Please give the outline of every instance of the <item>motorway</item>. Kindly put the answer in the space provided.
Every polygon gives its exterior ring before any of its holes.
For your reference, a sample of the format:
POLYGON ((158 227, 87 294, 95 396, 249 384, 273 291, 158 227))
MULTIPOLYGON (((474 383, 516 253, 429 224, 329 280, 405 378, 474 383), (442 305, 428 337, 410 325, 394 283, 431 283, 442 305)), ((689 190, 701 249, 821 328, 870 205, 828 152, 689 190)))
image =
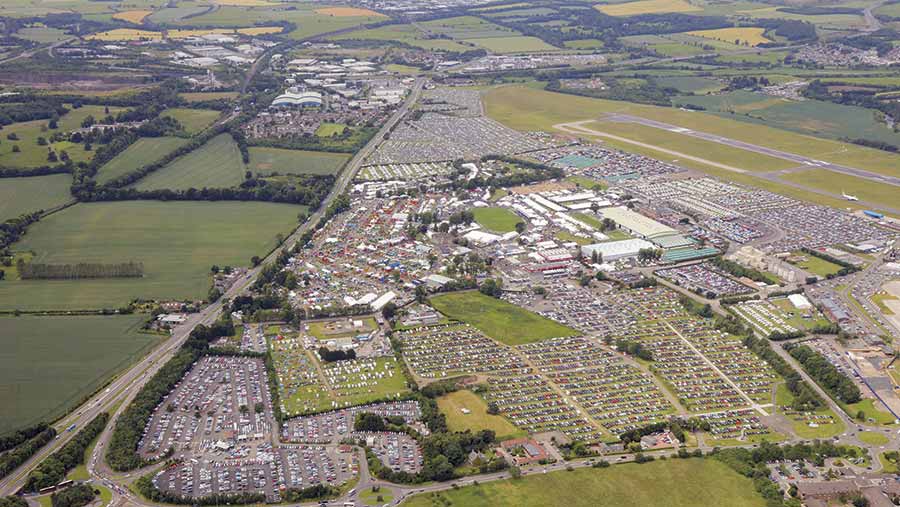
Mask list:
MULTIPOLYGON (((0 482, 0 495, 12 495, 22 487, 28 474, 46 457, 60 448, 99 413, 111 410, 120 400, 124 400, 112 416, 111 421, 101 436, 89 463, 103 463, 102 459, 96 460, 108 443, 115 420, 125 409, 133 398, 153 375, 159 370, 178 349, 197 325, 214 323, 222 311, 224 303, 242 293, 253 284, 264 266, 273 262, 281 250, 275 249, 256 267, 249 270, 247 275, 232 285, 219 300, 205 307, 198 313, 189 315, 187 321, 173 330, 170 338, 156 348, 145 357, 120 375, 67 416, 53 424, 60 436, 40 450, 30 459, 0 482), (69 433, 64 430, 74 423, 77 428, 69 433)), ((399 122, 418 99, 424 86, 424 80, 420 78, 415 83, 405 102, 389 119, 372 139, 348 162, 320 207, 286 239, 285 244, 292 244, 318 223, 333 200, 343 193, 369 155, 373 152, 385 135, 399 122)))

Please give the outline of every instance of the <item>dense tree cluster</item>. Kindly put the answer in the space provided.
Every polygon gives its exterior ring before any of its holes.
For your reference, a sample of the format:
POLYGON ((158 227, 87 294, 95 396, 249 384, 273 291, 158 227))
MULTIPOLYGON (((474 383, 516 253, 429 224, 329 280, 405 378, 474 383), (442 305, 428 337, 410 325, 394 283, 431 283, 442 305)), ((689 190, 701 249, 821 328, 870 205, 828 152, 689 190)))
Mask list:
POLYGON ((759 270, 746 267, 736 262, 726 259, 721 256, 717 256, 709 259, 709 262, 716 267, 721 270, 736 277, 745 277, 757 282, 768 283, 772 282, 769 276, 759 270))
POLYGON ((618 339, 615 343, 616 348, 619 352, 623 352, 646 361, 652 361, 653 359, 652 352, 644 346, 641 342, 632 340, 622 339, 618 339))
POLYGON ((222 336, 231 336, 234 332, 234 328, 230 320, 221 320, 210 326, 198 325, 177 352, 142 388, 131 403, 117 419, 106 454, 107 463, 116 471, 129 471, 147 464, 146 460, 137 454, 137 448, 144 429, 154 410, 181 379, 196 360, 208 350, 210 342, 222 336))
POLYGON ((79 279, 106 278, 138 278, 143 276, 144 272, 143 262, 129 262, 114 264, 86 263, 70 264, 27 263, 20 258, 17 267, 21 279, 66 279, 70 280, 79 279))
POLYGON ((7 496, 5 497, 0 497, 0 507, 28 507, 28 502, 24 498, 16 496, 7 496))
POLYGON ((348 360, 352 360, 356 358, 356 353, 354 349, 344 350, 332 350, 322 345, 317 351, 320 358, 326 362, 334 362, 348 360))
POLYGON ((86 484, 77 484, 56 492, 51 495, 51 503, 52 507, 80 507, 93 502, 94 498, 99 495, 99 491, 93 489, 92 485, 86 484))
POLYGON ((784 348, 801 364, 806 372, 824 389, 833 397, 843 403, 850 404, 860 401, 861 394, 858 388, 849 377, 843 374, 822 354, 805 345, 785 344, 784 348))
POLYGON ((56 431, 53 427, 48 427, 39 433, 18 445, 4 454, 0 455, 0 479, 6 476, 34 455, 39 450, 56 436, 56 431))
POLYGON ((135 486, 143 496, 153 502, 158 503, 185 505, 231 505, 262 504, 266 502, 266 498, 264 493, 254 493, 248 492, 229 494, 213 494, 201 497, 184 496, 160 490, 152 484, 151 476, 147 475, 140 478, 135 482, 135 486))
POLYGON ((65 479, 67 473, 79 465, 84 464, 85 453, 91 442, 97 438, 106 426, 110 415, 104 412, 99 414, 60 449, 49 456, 29 475, 24 489, 29 492, 37 492, 44 488, 57 485, 65 479))
POLYGON ((8 436, 0 437, 0 452, 3 452, 13 448, 36 436, 47 429, 48 425, 44 422, 41 422, 34 425, 20 429, 8 436))
POLYGON ((749 335, 744 338, 743 343, 759 357, 764 360, 780 375, 785 379, 786 386, 793 396, 791 408, 801 411, 811 411, 826 405, 824 401, 809 384, 805 382, 797 371, 783 358, 764 340, 749 335))

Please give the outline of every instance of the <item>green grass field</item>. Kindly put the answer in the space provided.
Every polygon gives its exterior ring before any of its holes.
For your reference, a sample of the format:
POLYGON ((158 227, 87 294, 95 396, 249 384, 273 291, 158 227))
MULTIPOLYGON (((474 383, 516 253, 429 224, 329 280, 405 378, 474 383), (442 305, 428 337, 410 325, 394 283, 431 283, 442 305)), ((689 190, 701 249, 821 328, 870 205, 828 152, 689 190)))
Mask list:
POLYGON ((857 414, 861 411, 865 414, 865 418, 868 422, 871 418, 876 424, 887 425, 893 424, 895 419, 893 415, 875 406, 873 398, 865 398, 861 401, 854 404, 842 406, 851 417, 856 418, 857 414))
POLYGON ((857 437, 863 442, 870 445, 880 446, 886 444, 891 440, 887 436, 882 433, 878 432, 870 431, 862 431, 857 434, 857 437))
POLYGON ((102 185, 118 177, 161 159, 162 157, 188 142, 187 139, 176 137, 158 137, 154 138, 141 138, 100 168, 95 178, 98 184, 102 185))
POLYGON ((250 163, 247 168, 255 173, 266 174, 276 173, 283 174, 338 174, 351 155, 338 153, 320 152, 263 147, 249 147, 250 163))
POLYGON ((160 115, 171 117, 179 121, 186 132, 190 134, 194 134, 201 131, 213 123, 222 114, 218 111, 205 109, 175 108, 171 108, 164 111, 160 115))
POLYGON ((491 52, 503 54, 510 53, 517 53, 540 52, 557 51, 560 49, 551 45, 536 37, 526 36, 511 36, 507 37, 495 37, 473 38, 464 39, 465 41, 484 48, 491 52))
POLYGON ((408 507, 582 507, 614 506, 619 507, 642 507, 660 505, 668 507, 725 506, 732 507, 762 507, 766 505, 764 499, 756 493, 752 481, 738 474, 720 462, 708 458, 700 459, 657 461, 645 464, 623 464, 604 469, 589 468, 533 475, 517 480, 503 480, 431 494, 419 494, 403 503, 408 507))
POLYGON ((875 118, 872 110, 860 107, 843 105, 814 100, 795 101, 774 98, 764 94, 745 91, 736 91, 719 95, 679 97, 673 101, 677 104, 691 104, 701 106, 712 112, 717 112, 731 119, 766 125, 805 134, 839 140, 843 138, 863 138, 895 144, 900 143, 900 135, 875 118))
POLYGON ((225 188, 237 186, 244 180, 245 167, 242 161, 240 149, 228 133, 215 136, 201 147, 171 162, 164 167, 138 181, 133 186, 140 190, 154 190, 161 189, 184 190, 191 188, 225 188))
POLYGON ((890 184, 882 184, 876 183, 871 180, 843 174, 824 169, 811 169, 811 170, 792 172, 780 175, 781 179, 839 195, 844 192, 855 196, 864 201, 887 206, 893 206, 897 205, 900 188, 890 184))
POLYGON ((487 405, 481 397, 469 390, 459 390, 440 397, 437 401, 439 409, 445 414, 450 431, 459 432, 466 431, 477 432, 485 429, 494 431, 498 438, 516 438, 527 434, 515 426, 503 416, 487 414, 487 405), (472 413, 464 414, 461 410, 468 409, 472 413))
POLYGON ((319 137, 329 137, 333 135, 340 134, 347 128, 347 125, 338 123, 323 122, 315 131, 315 135, 319 137))
POLYGON ((836 273, 842 268, 838 265, 821 258, 807 254, 801 251, 796 251, 791 254, 807 258, 804 262, 793 263, 802 269, 823 278, 836 273))
MULTIPOLYGON (((57 131, 65 133, 80 127, 83 120, 88 116, 94 116, 98 121, 106 116, 104 106, 93 106, 85 105, 78 109, 72 109, 60 118, 57 130, 46 129, 49 120, 38 120, 16 123, 4 126, 0 134, 0 165, 12 167, 36 167, 48 164, 48 148, 52 148, 58 154, 65 150, 73 162, 87 162, 93 157, 94 151, 85 151, 82 145, 76 145, 67 141, 51 143, 47 146, 41 146, 37 144, 38 137, 43 137, 48 140, 57 131), (15 134, 20 139, 16 141, 7 139, 10 134, 15 134), (16 154, 12 152, 14 145, 19 146, 20 152, 16 154)), ((123 108, 109 107, 110 113, 114 115, 123 108)))
POLYGON ((363 40, 396 41, 429 50, 442 51, 465 51, 471 48, 451 39, 430 39, 421 31, 409 24, 402 24, 355 31, 334 36, 334 40, 356 39, 363 40))
POLYGON ((69 190, 71 183, 71 177, 68 173, 43 176, 12 178, 0 178, 0 222, 27 213, 50 209, 72 200, 69 190))
POLYGON ((535 342, 554 337, 578 335, 577 331, 507 302, 473 291, 468 291, 435 296, 430 299, 430 305, 448 317, 467 323, 477 328, 490 337, 509 345, 517 345, 535 342))
POLYGON ((0 402, 4 407, 16 407, 0 411, 0 434, 42 419, 48 420, 60 415, 76 403, 99 387, 108 378, 127 364, 141 356, 150 346, 158 341, 160 336, 138 332, 146 316, 142 315, 118 316, 38 317, 32 316, 0 317, 0 402))
POLYGON ((609 121, 597 121, 585 125, 590 129, 622 137, 630 140, 652 145, 656 147, 702 158, 709 161, 749 171, 761 171, 765 172, 796 167, 797 163, 782 159, 756 153, 666 130, 634 123, 624 123, 609 121))
POLYGON ((212 100, 230 100, 235 98, 238 96, 238 92, 229 92, 190 92, 180 93, 178 96, 189 102, 196 102, 212 100))
POLYGON ((485 228, 494 232, 503 233, 514 231, 516 224, 523 221, 519 216, 505 208, 495 207, 480 207, 472 209, 476 222, 485 228))
POLYGON ((528 131, 541 130, 552 132, 555 124, 595 118, 605 113, 615 112, 631 114, 691 129, 715 134, 839 164, 843 164, 887 175, 900 176, 899 156, 887 152, 755 124, 734 120, 700 112, 689 112, 676 109, 560 94, 523 86, 512 85, 492 88, 484 95, 486 109, 488 116, 518 130, 528 131))
POLYGON ((8 280, 0 282, 0 309, 70 309, 118 307, 137 297, 153 298, 204 299, 210 286, 209 269, 212 264, 239 266, 248 265, 251 256, 264 254, 274 247, 276 234, 288 234, 296 225, 297 215, 305 207, 283 204, 248 202, 178 202, 136 201, 132 202, 81 203, 54 214, 31 226, 27 235, 12 247, 16 251, 36 251, 35 262, 58 263, 94 262, 109 263, 135 261, 144 262, 145 275, 139 279, 47 280, 8 280))
MULTIPOLYGON (((790 416, 784 413, 784 416, 791 420, 792 430, 798 437, 808 439, 823 439, 842 434, 847 429, 845 425, 830 408, 824 408, 813 412, 819 416, 830 416, 835 423, 829 424, 819 424, 816 426, 811 426, 804 420, 795 420, 790 416)), ((783 382, 776 387, 775 403, 781 413, 783 412, 782 407, 788 407, 792 404, 794 397, 783 382)))

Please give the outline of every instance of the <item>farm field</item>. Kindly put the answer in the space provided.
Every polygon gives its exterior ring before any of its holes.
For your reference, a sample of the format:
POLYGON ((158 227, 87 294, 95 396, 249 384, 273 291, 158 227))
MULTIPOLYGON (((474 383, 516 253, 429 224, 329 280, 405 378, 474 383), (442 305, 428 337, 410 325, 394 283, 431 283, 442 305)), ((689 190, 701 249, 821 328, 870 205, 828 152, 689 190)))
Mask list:
MULTIPOLYGON (((277 26, 242 27, 238 28, 232 27, 227 28, 209 29, 171 29, 166 31, 166 38, 173 39, 183 39, 191 37, 213 34, 226 34, 235 32, 250 35, 258 35, 280 33, 283 27, 277 26)), ((136 29, 120 28, 93 34, 85 38, 90 40, 111 41, 154 40, 163 40, 163 33, 159 31, 136 29)), ((239 25, 246 25, 245 21, 239 25)), ((199 19, 200 17, 190 19, 190 20, 199 19)))
POLYGON ((609 4, 602 4, 594 7, 606 14, 612 16, 630 16, 642 14, 663 13, 696 12, 702 9, 691 4, 684 0, 639 0, 639 1, 609 4))
POLYGON ((227 92, 188 92, 180 93, 178 96, 189 102, 196 102, 212 100, 218 100, 223 99, 228 100, 238 97, 238 92, 227 92))
POLYGON ((661 86, 675 88, 682 92, 704 94, 702 93, 719 91, 724 87, 723 83, 714 79, 699 77, 688 76, 682 77, 673 76, 667 77, 655 78, 656 83, 661 86))
MULTIPOLYGON (((85 151, 82 145, 76 145, 67 141, 50 143, 46 146, 38 146, 37 141, 38 137, 45 137, 48 141, 54 131, 49 129, 43 131, 49 120, 35 120, 33 121, 14 123, 3 127, 0 145, 0 166, 17 167, 36 167, 46 165, 48 148, 52 148, 58 155, 62 151, 66 151, 73 162, 87 162, 93 157, 94 151, 85 151), (21 153, 12 153, 13 145, 19 146, 21 153), (17 141, 9 140, 8 136, 14 134, 19 137, 17 141)), ((86 105, 76 109, 71 109, 59 119, 57 132, 66 132, 79 128, 86 117, 103 118, 106 114, 103 106, 92 106, 86 105)), ((109 107, 110 114, 114 115, 124 108, 109 107)))
POLYGON ((700 505, 726 505, 730 507, 762 507, 767 504, 755 490, 751 480, 738 474, 722 463, 710 458, 660 461, 643 464, 625 464, 603 469, 588 468, 527 476, 517 480, 496 481, 432 494, 421 494, 410 498, 403 505, 409 507, 455 506, 464 507, 528 507, 549 506, 594 507, 600 505, 623 507, 640 507, 663 504, 669 507, 692 507, 700 505))
POLYGON ((486 229, 499 233, 504 233, 514 231, 517 223, 522 222, 520 217, 506 208, 494 207, 481 207, 472 209, 476 222, 486 229))
POLYGON ((803 171, 787 173, 778 176, 782 179, 836 194, 846 193, 857 196, 862 200, 888 206, 896 205, 898 201, 898 187, 891 185, 874 183, 870 180, 843 174, 824 169, 812 169, 803 171))
POLYGON ((237 266, 248 265, 251 256, 264 254, 274 247, 276 234, 286 234, 296 226, 297 214, 306 207, 285 204, 246 202, 183 202, 127 201, 102 203, 80 203, 50 216, 31 226, 27 235, 12 247, 13 251, 36 251, 35 262, 56 263, 94 262, 105 263, 135 261, 144 263, 145 275, 139 279, 45 280, 7 280, 0 283, 0 309, 90 309, 119 307, 138 297, 152 298, 205 299, 210 286, 209 269, 212 264, 237 266))
POLYGON ((71 37, 68 33, 60 29, 44 26, 37 26, 33 27, 27 27, 19 29, 15 34, 16 37, 41 44, 46 44, 61 41, 71 37))
POLYGON ((245 27, 249 24, 254 23, 277 22, 284 21, 296 24, 296 29, 286 34, 289 38, 300 39, 347 28, 385 20, 384 16, 380 15, 372 16, 335 16, 317 13, 314 9, 320 7, 313 4, 296 4, 296 9, 286 10, 278 3, 271 7, 261 7, 230 5, 224 5, 203 14, 185 19, 175 20, 172 24, 179 25, 214 27, 245 27))
POLYGON ((141 24, 144 19, 154 12, 150 10, 133 10, 131 11, 125 11, 116 13, 112 15, 113 20, 114 19, 125 21, 134 24, 141 24))
POLYGON ((327 7, 325 8, 320 8, 315 10, 316 13, 329 16, 342 17, 355 17, 364 16, 387 17, 381 14, 366 8, 342 7, 327 7))
POLYGON ((273 173, 286 174, 337 174, 351 156, 347 154, 262 147, 249 147, 250 163, 247 168, 256 173, 269 174, 273 173))
POLYGON ((543 130, 552 132, 555 124, 589 119, 610 112, 626 113, 672 124, 686 128, 713 133, 738 140, 766 146, 839 164, 843 164, 887 175, 900 176, 899 156, 882 151, 822 138, 799 134, 780 129, 738 121, 698 112, 688 112, 675 109, 560 94, 522 86, 503 86, 489 89, 484 95, 486 109, 488 116, 518 130, 543 130))
POLYGON ((863 442, 872 445, 883 445, 889 443, 889 438, 882 433, 873 431, 864 431, 857 434, 857 437, 863 442))
POLYGON ((498 37, 476 38, 465 39, 465 41, 483 47, 488 50, 495 53, 517 53, 536 52, 557 51, 560 49, 551 45, 536 37, 526 36, 511 36, 509 37, 498 37))
POLYGON ((71 183, 71 174, 55 174, 45 176, 6 178, 0 178, 0 222, 17 217, 22 214, 51 209, 72 200, 69 190, 71 183))
POLYGON ((203 146, 173 161, 157 171, 150 174, 137 182, 134 187, 141 190, 154 190, 161 189, 184 190, 191 188, 226 188, 235 186, 243 182, 245 169, 238 146, 229 134, 225 133, 212 138, 203 146))
POLYGON ((499 438, 514 438, 525 435, 525 432, 517 428, 503 416, 488 414, 486 402, 476 394, 468 390, 459 390, 437 398, 437 402, 441 412, 445 414, 450 431, 457 432, 470 431, 474 433, 485 429, 494 431, 499 438), (462 409, 470 410, 468 414, 463 413, 462 409))
POLYGON ((158 137, 156 138, 141 138, 100 168, 95 178, 96 182, 101 185, 146 165, 151 164, 189 141, 185 138, 173 137, 158 137))
POLYGON ((160 115, 171 117, 180 122, 186 132, 190 134, 194 134, 201 131, 213 123, 220 115, 219 111, 203 109, 177 108, 172 108, 164 111, 160 115))
POLYGON ((517 345, 535 342, 554 337, 578 335, 577 331, 519 307, 476 291, 470 291, 434 296, 429 301, 432 306, 447 317, 470 324, 490 337, 507 345, 517 345))
POLYGON ((161 337, 139 332, 146 315, 53 317, 24 315, 17 317, 0 317, 0 393, 0 404, 17 409, 0 411, 0 435, 39 420, 48 420, 63 414, 67 409, 92 392, 124 366, 139 357, 161 337))
POLYGON ((473 16, 462 16, 458 17, 440 19, 422 22, 418 25, 427 31, 460 40, 497 37, 508 37, 522 35, 515 31, 495 24, 473 16))
POLYGON ((703 30, 687 32, 687 34, 705 38, 754 47, 772 41, 764 36, 765 29, 757 27, 737 27, 708 30, 703 30))
POLYGON ((457 51, 465 51, 471 48, 451 39, 432 39, 426 38, 425 34, 413 26, 408 24, 379 27, 372 29, 359 30, 334 36, 330 39, 337 40, 368 40, 395 41, 430 50, 457 51))

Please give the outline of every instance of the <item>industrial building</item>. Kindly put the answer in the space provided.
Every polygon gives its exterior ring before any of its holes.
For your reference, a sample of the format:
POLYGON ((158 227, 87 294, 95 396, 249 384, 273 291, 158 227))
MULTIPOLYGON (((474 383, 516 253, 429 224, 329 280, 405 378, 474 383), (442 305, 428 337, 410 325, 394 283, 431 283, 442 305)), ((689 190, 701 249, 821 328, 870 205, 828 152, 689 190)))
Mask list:
POLYGON ((301 91, 296 88, 290 88, 282 94, 276 97, 272 103, 272 107, 313 107, 317 108, 322 107, 323 103, 322 93, 314 91, 301 91))
POLYGON ((592 258, 595 252, 601 255, 603 260, 608 262, 637 256, 639 251, 643 249, 651 249, 655 248, 653 244, 643 239, 626 239, 628 240, 614 241, 581 246, 582 255, 588 258, 592 258))

